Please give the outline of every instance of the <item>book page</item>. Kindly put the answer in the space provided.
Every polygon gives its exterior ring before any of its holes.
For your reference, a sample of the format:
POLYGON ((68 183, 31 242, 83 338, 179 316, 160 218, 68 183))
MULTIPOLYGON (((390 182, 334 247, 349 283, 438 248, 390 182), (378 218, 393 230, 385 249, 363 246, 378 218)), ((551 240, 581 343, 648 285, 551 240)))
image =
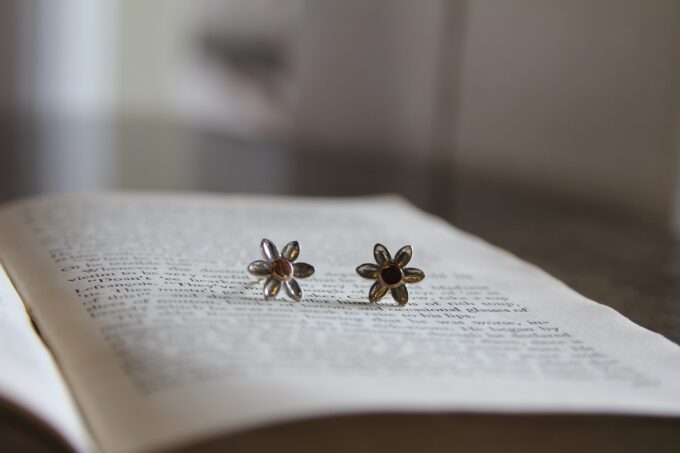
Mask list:
POLYGON ((54 361, 32 326, 24 305, 14 289, 1 264, 0 265, 0 362, 2 366, 0 376, 0 401, 7 401, 35 416, 55 432, 74 449, 88 449, 92 447, 85 427, 81 420, 74 403, 54 361))
POLYGON ((97 440, 108 451, 123 451, 174 446, 207 436, 276 422, 325 415, 383 411, 414 412, 467 411, 494 412, 542 412, 680 415, 680 348, 663 337, 639 327, 611 309, 584 298, 540 270, 395 198, 311 199, 244 196, 101 194, 51 197, 18 204, 0 213, 0 250, 20 293, 27 301, 77 397, 97 440), (302 244, 299 260, 316 266, 316 274, 300 282, 305 297, 298 303, 284 299, 262 300, 262 285, 245 271, 250 262, 260 258, 259 243, 266 236, 280 247, 294 239, 302 244), (415 252, 409 265, 426 271, 426 280, 409 286, 410 303, 399 308, 387 297, 377 304, 367 303, 370 282, 355 273, 358 264, 373 262, 373 246, 378 241, 394 252, 410 243, 415 252))

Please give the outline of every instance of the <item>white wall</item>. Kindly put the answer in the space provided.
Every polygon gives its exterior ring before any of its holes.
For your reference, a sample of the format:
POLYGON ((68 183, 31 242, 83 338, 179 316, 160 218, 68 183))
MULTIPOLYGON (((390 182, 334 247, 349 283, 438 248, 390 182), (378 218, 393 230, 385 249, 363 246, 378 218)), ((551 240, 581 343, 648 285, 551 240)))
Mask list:
POLYGON ((468 2, 468 27, 463 58, 460 121, 456 129, 459 146, 457 158, 463 168, 519 180, 538 187, 616 206, 654 223, 668 222, 673 197, 676 160, 673 142, 674 122, 677 113, 678 27, 678 3, 671 0, 532 1, 528 0, 499 1, 482 0, 468 2))
POLYGON ((113 185, 115 178, 114 165, 115 159, 109 126, 101 121, 116 109, 117 10, 115 0, 53 2, 49 0, 21 1, 15 18, 21 29, 15 52, 19 55, 18 62, 20 109, 41 118, 38 128, 32 131, 35 148, 10 150, 14 152, 33 153, 30 159, 38 186, 33 189, 42 192, 69 190, 99 189, 113 185))
MULTIPOLYGON (((255 6, 247 0, 160 1, 112 0, 58 4, 43 0, 20 4, 32 14, 25 14, 22 33, 31 47, 20 78, 30 85, 28 104, 54 112, 88 116, 110 111, 118 115, 175 118, 191 115, 237 125, 237 130, 248 130, 238 119, 292 128, 305 141, 328 142, 342 146, 389 148, 426 158, 430 148, 439 93, 436 86, 441 52, 443 0, 412 1, 305 2, 301 22, 292 26, 252 12, 273 12, 271 0, 258 0, 255 6), (236 32, 270 33, 272 28, 292 39, 294 63, 289 82, 297 96, 294 104, 281 106, 264 95, 249 106, 230 94, 243 90, 229 88, 217 72, 193 72, 205 17, 215 17, 214 23, 237 24, 236 32)), ((456 3, 463 18, 447 44, 456 52, 462 41, 463 59, 454 58, 452 99, 459 100, 450 128, 460 169, 520 181, 528 185, 620 208, 658 225, 669 220, 673 211, 678 151, 673 142, 674 121, 678 116, 678 32, 680 25, 678 1, 671 0, 478 0, 456 3)), ((53 143, 89 166, 112 167, 105 158, 102 165, 89 155, 79 158, 92 145, 89 137, 78 143, 53 143)), ((53 184, 90 185, 90 179, 79 181, 59 172, 53 184)), ((280 8, 287 20, 298 20, 296 9, 280 8)), ((43 163, 48 174, 55 163, 46 158, 43 163)), ((77 174, 99 174, 91 169, 77 174)))
POLYGON ((299 66, 299 88, 300 96, 295 115, 297 130, 302 140, 314 143, 330 143, 340 147, 390 149, 406 154, 424 155, 430 152, 436 103, 438 60, 440 56, 444 8, 443 1, 437 0, 415 2, 403 0, 373 0, 361 2, 309 2, 305 10, 304 23, 297 51, 299 66))
POLYGON ((88 116, 106 114, 113 110, 116 94, 115 90, 117 12, 115 0, 53 2, 46 0, 23 3, 24 10, 23 19, 28 37, 25 43, 29 48, 21 50, 32 59, 23 75, 32 85, 30 102, 31 108, 42 113, 69 116, 88 116))
POLYGON ((180 106, 178 100, 181 87, 187 72, 188 56, 195 44, 195 25, 197 14, 202 2, 198 1, 172 0, 121 0, 118 4, 117 32, 119 36, 116 60, 115 84, 118 95, 116 100, 118 113, 122 115, 145 116, 167 118, 176 117, 180 106))

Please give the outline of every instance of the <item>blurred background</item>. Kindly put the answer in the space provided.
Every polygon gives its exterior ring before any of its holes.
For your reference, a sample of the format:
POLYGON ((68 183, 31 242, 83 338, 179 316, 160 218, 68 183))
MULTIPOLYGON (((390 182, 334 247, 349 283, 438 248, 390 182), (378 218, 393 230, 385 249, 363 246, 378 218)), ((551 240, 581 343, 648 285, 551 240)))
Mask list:
POLYGON ((0 199, 63 190, 122 188, 192 190, 327 195, 347 195, 390 191, 401 193, 427 210, 449 217, 510 192, 561 200, 614 214, 662 231, 680 230, 680 107, 680 2, 673 0, 525 0, 425 1, 387 0, 341 1, 263 0, 66 1, 4 0, 0 5, 0 199))

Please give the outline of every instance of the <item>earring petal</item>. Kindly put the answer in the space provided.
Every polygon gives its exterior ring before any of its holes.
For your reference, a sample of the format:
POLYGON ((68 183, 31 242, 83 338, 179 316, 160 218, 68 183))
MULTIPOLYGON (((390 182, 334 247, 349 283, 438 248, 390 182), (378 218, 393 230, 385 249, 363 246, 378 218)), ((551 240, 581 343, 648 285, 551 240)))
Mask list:
POLYGON ((309 277, 315 273, 315 269, 312 265, 303 262, 299 262, 294 264, 294 276, 297 278, 305 278, 309 277))
POLYGON ((391 262, 391 256, 389 252, 385 246, 379 243, 374 246, 374 257, 378 265, 382 266, 391 262))
POLYGON ((402 270, 404 275, 403 279, 405 283, 417 283, 425 278, 425 274, 422 270, 415 268, 406 268, 402 270))
POLYGON ((281 253, 281 256, 285 259, 292 262, 296 260, 300 253, 300 247, 298 241, 293 241, 286 244, 281 253))
POLYGON ((271 262, 279 258, 280 256, 278 249, 274 243, 268 239, 264 238, 261 242, 261 250, 264 258, 271 262))
POLYGON ((403 268, 408 264, 412 257, 413 251, 411 245, 406 245, 399 250, 395 256, 394 263, 398 265, 403 268))
POLYGON ((281 282, 273 277, 268 277, 264 285, 264 291, 263 289, 265 299, 270 299, 276 297, 280 290, 281 286, 281 282))
POLYGON ((302 297, 302 289, 298 283, 295 279, 291 279, 291 280, 284 282, 283 286, 285 291, 288 296, 292 299, 299 302, 302 297))
POLYGON ((261 260, 256 260, 251 263, 248 267, 248 272, 255 276, 262 277, 270 275, 271 271, 271 265, 269 262, 261 260))
POLYGON ((409 297, 407 288, 405 284, 399 286, 391 289, 391 294, 393 298, 397 301, 400 306, 407 305, 409 297))
POLYGON ((369 298, 370 302, 376 302, 382 298, 387 294, 389 288, 377 280, 371 287, 369 291, 369 298))
POLYGON ((366 263, 356 267, 356 271, 361 277, 376 280, 378 277, 379 268, 377 265, 370 263, 366 263))

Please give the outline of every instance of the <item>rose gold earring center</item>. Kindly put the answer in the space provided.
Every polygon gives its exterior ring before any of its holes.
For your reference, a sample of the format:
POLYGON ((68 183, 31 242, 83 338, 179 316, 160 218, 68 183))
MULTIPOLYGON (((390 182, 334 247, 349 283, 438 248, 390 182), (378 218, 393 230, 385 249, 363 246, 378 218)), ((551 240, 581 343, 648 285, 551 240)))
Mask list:
POLYGON ((289 280, 293 277, 294 269, 293 263, 284 259, 279 258, 275 260, 271 263, 271 271, 272 275, 278 280, 283 282, 289 280))

